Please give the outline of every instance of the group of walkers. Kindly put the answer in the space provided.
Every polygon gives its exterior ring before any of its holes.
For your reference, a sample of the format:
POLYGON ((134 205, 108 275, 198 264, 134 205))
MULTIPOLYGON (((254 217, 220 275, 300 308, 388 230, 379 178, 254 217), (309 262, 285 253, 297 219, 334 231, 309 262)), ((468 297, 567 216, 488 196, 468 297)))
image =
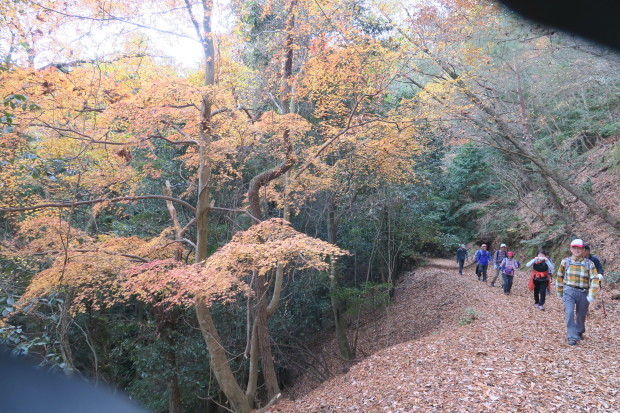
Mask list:
MULTIPOLYGON (((534 305, 541 310, 545 309, 546 296, 552 289, 552 279, 556 279, 556 295, 563 299, 565 312, 568 345, 574 345, 584 338, 586 316, 588 312, 589 304, 595 300, 600 290, 604 272, 600 260, 595 256, 590 254, 590 247, 580 239, 574 239, 570 245, 570 255, 562 260, 556 272, 554 264, 546 250, 540 249, 535 257, 525 264, 526 268, 532 267, 528 283, 528 289, 534 293, 534 305)), ((516 260, 514 252, 508 251, 507 244, 501 244, 499 249, 491 255, 486 244, 482 244, 473 257, 476 264, 476 274, 478 281, 487 282, 487 268, 492 264, 495 271, 488 285, 493 288, 501 273, 503 293, 507 295, 511 292, 515 271, 521 267, 521 263, 516 260)), ((465 245, 461 245, 457 251, 456 258, 459 268, 459 275, 463 275, 463 268, 468 258, 468 252, 465 245)))

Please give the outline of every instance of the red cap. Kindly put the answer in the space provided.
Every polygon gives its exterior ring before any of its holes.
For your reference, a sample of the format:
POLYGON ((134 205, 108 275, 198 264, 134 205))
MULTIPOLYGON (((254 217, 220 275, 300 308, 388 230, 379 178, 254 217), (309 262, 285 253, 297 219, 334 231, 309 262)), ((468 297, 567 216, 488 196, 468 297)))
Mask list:
POLYGON ((505 254, 508 256, 514 256, 514 252, 510 251, 509 251, 505 254))
POLYGON ((584 244, 582 240, 580 239, 575 239, 571 242, 570 246, 573 247, 578 247, 583 248, 584 246, 584 244))

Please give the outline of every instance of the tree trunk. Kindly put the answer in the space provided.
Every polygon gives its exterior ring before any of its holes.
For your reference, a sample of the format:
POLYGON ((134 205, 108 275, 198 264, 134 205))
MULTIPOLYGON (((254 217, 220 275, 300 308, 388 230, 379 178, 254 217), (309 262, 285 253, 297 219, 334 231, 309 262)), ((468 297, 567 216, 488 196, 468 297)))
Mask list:
POLYGON ((65 300, 61 305, 61 309, 60 318, 58 326, 58 331, 60 348, 63 365, 62 367, 63 371, 66 375, 72 375, 75 371, 71 346, 69 338, 69 331, 71 323, 71 317, 68 312, 69 304, 72 300, 73 293, 69 293, 65 300))
POLYGON ((256 286, 255 290, 257 299, 254 322, 256 326, 256 330, 260 354, 263 376, 267 389, 269 401, 277 396, 280 392, 279 386, 275 369, 275 365, 271 349, 271 344, 269 334, 267 314, 267 280, 266 276, 262 275, 256 277, 256 286))
MULTIPOLYGON (((283 268, 276 269, 276 279, 273 298, 268 306, 267 301, 267 281, 265 276, 258 276, 255 285, 255 290, 257 302, 252 333, 250 366, 256 365, 256 359, 252 360, 252 356, 260 352, 260 356, 263 374, 268 392, 268 398, 272 399, 280 393, 269 337, 268 319, 275 311, 279 302, 283 273, 283 268)), ((283 133, 283 141, 285 145, 285 159, 281 164, 254 177, 249 184, 248 198, 252 215, 260 220, 262 216, 260 204, 260 189, 273 180, 285 175, 295 163, 295 158, 289 130, 285 129, 283 133)), ((286 27, 287 38, 286 43, 286 53, 283 78, 285 89, 288 95, 284 97, 289 99, 289 109, 294 107, 290 82, 292 74, 294 48, 293 39, 293 30, 295 22, 294 9, 297 2, 293 0, 289 5, 286 27)), ((248 382, 248 395, 255 391, 255 383, 248 382)), ((250 379, 255 379, 256 375, 250 374, 250 379)))
MULTIPOLYGON (((347 334, 345 323, 343 319, 343 307, 342 302, 338 296, 337 292, 339 285, 339 274, 336 259, 332 256, 330 259, 330 296, 334 320, 336 336, 341 356, 346 360, 351 360, 353 355, 347 334)), ((328 241, 332 244, 336 245, 337 241, 337 231, 338 221, 336 217, 334 201, 330 199, 329 203, 328 222, 328 241)))
POLYGON ((168 385, 169 413, 181 413, 181 400, 180 393, 177 370, 177 363, 176 354, 174 350, 175 341, 172 335, 176 325, 177 316, 174 310, 166 314, 160 306, 156 306, 154 310, 158 334, 167 346, 164 352, 165 359, 168 367, 172 372, 167 379, 168 385))
POLYGON ((243 391, 239 385, 230 367, 226 353, 221 343, 221 340, 212 319, 208 306, 203 299, 198 299, 196 305, 197 318, 210 355, 210 365, 213 372, 219 385, 231 404, 233 411, 240 413, 249 413, 251 410, 251 406, 243 391))

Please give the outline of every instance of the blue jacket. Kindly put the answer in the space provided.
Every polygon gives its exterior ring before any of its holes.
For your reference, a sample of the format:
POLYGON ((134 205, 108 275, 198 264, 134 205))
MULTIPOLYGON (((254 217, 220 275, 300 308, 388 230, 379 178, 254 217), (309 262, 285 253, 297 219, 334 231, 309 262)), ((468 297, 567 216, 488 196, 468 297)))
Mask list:
POLYGON ((474 258, 478 265, 488 265, 490 261, 491 257, 491 255, 489 251, 481 250, 481 249, 476 252, 474 258))

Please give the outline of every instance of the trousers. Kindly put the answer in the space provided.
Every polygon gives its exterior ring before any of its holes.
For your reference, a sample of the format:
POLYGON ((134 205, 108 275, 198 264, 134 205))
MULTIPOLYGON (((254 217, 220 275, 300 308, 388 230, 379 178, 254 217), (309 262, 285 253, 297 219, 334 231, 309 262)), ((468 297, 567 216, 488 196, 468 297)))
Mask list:
POLYGON ((541 306, 545 304, 546 295, 548 284, 548 280, 546 278, 539 280, 534 280, 534 294, 535 304, 540 304, 541 306))
POLYGON ((565 318, 567 330, 567 336, 568 340, 578 340, 581 334, 585 333, 585 321, 589 306, 589 302, 587 301, 588 291, 564 285, 563 299, 565 310, 565 318))
POLYGON ((512 287, 514 276, 511 276, 504 273, 502 273, 503 281, 503 290, 506 294, 510 293, 512 287))

